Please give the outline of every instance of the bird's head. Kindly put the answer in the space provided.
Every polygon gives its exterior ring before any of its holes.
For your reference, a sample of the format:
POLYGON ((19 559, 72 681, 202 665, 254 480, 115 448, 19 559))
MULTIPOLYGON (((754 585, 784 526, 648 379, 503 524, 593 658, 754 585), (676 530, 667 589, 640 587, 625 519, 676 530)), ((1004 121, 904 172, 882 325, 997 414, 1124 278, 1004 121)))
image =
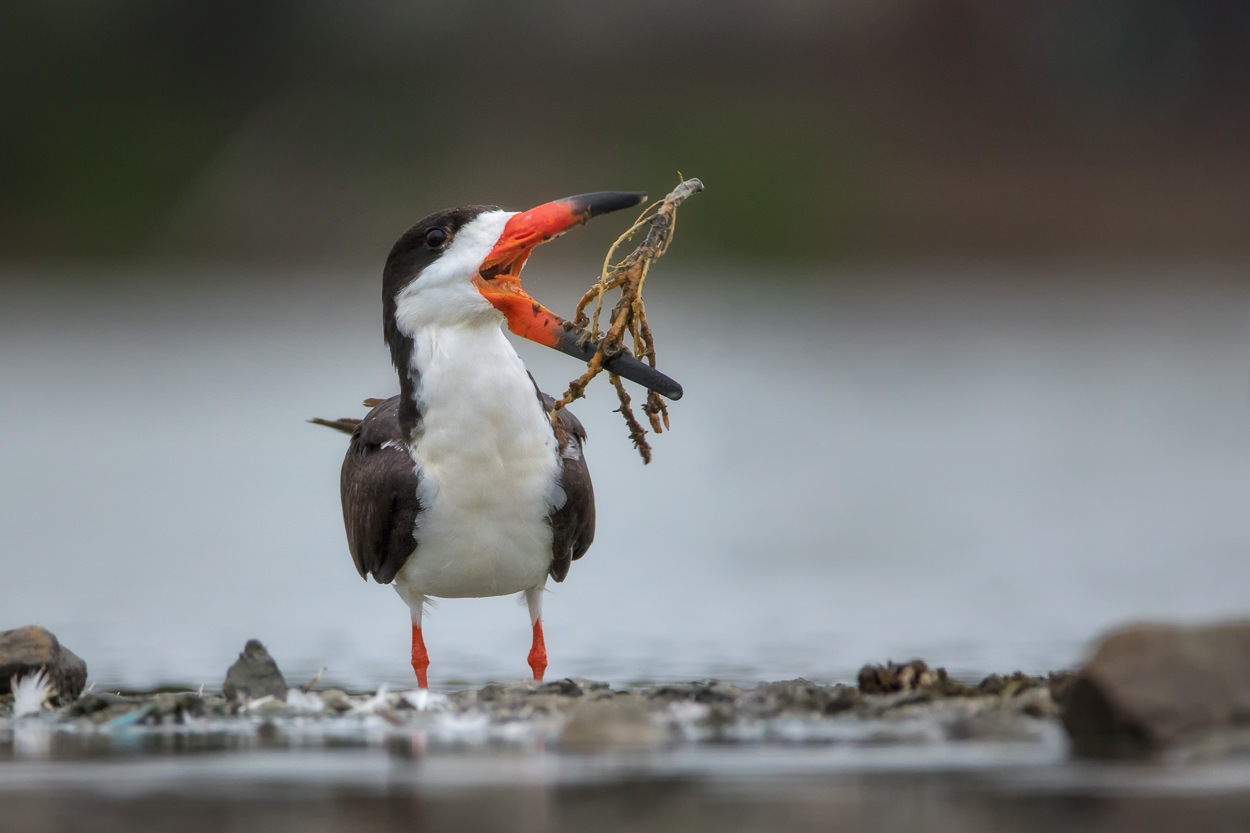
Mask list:
MULTIPOLYGON (((550 202, 524 212, 508 212, 493 206, 471 206, 447 210, 426 217, 404 233, 392 248, 384 270, 384 324, 387 342, 398 365, 417 332, 428 327, 497 325, 502 320, 514 334, 587 361, 594 355, 595 345, 584 337, 584 332, 536 302, 520 285, 520 274, 533 249, 598 215, 640 205, 647 195, 636 192, 596 192, 550 202)), ((625 353, 608 362, 608 369, 673 399, 680 398, 681 388, 675 382, 625 353)))

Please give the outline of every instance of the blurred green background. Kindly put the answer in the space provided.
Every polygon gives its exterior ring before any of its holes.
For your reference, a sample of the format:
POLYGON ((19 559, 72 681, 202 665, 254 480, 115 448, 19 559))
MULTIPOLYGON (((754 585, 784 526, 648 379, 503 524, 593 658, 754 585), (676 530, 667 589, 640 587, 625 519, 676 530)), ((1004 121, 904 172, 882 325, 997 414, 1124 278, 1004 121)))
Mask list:
POLYGON ((765 262, 953 258, 1242 256, 1250 249, 1250 49, 1250 5, 1236 0, 1035 0, 1006 4, 992 0, 793 0, 710 3, 416 3, 256 0, 190 4, 59 1, 7 3, 0 28, 5 127, 0 136, 0 264, 110 266, 192 260, 230 263, 378 262, 401 229, 425 213, 451 205, 487 201, 518 209, 569 193, 616 188, 664 193, 681 174, 703 178, 710 191, 685 215, 675 256, 765 262))

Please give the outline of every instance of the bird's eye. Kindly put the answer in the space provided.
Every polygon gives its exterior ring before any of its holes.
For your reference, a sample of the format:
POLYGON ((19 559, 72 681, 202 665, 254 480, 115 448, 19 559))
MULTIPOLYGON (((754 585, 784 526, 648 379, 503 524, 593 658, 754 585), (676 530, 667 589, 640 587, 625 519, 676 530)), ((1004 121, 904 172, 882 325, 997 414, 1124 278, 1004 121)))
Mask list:
POLYGON ((448 242, 448 234, 441 228, 432 228, 425 233, 425 241, 428 246, 435 249, 442 248, 448 242))

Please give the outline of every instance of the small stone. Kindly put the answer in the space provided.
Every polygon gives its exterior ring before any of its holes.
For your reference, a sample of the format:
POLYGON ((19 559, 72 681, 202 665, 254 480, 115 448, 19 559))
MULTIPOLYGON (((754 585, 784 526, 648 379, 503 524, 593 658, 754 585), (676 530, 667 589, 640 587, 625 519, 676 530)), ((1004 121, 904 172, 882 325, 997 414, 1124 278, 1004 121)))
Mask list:
POLYGON ((477 699, 482 702, 492 702, 501 699, 504 693, 504 686, 497 683, 488 683, 480 688, 477 693, 477 699))
POLYGON ((947 676, 944 667, 932 671, 923 660, 916 659, 901 665, 890 661, 885 665, 866 665, 858 672, 858 689, 864 694, 883 694, 933 688, 946 681, 947 676))
POLYGON ((342 713, 352 710, 352 703, 349 695, 344 691, 340 689, 330 689, 318 693, 327 709, 331 711, 342 713))
POLYGON ((582 686, 576 681, 569 678, 542 683, 536 690, 539 694, 552 694, 570 697, 581 697, 583 694, 582 686))
POLYGON ((241 694, 250 699, 257 699, 269 694, 278 700, 285 700, 288 687, 276 663, 258 640, 249 640, 239 658, 230 668, 223 684, 223 693, 227 699, 233 701, 241 694))
POLYGON ((56 692, 56 698, 63 704, 71 703, 79 697, 86 683, 87 667, 84 661, 67 648, 63 647, 52 633, 39 626, 27 626, 17 629, 0 632, 0 694, 10 693, 12 678, 25 676, 44 668, 56 692))
POLYGON ((270 699, 248 709, 249 714, 255 715, 265 718, 269 718, 277 716, 284 716, 293 713, 295 710, 283 700, 270 699))
POLYGON ((647 709, 636 703, 611 700, 581 701, 573 710, 559 738, 560 746, 573 750, 586 751, 610 749, 619 750, 653 749, 671 741, 669 730, 652 720, 647 709))

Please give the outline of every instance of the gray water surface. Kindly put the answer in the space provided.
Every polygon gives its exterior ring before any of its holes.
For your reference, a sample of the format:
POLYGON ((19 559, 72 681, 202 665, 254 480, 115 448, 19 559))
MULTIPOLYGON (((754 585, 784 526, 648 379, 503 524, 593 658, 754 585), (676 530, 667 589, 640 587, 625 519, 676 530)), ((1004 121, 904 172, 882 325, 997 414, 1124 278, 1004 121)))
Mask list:
MULTIPOLYGON (((277 735, 267 740, 230 734, 194 738, 162 732, 101 736, 58 735, 33 755, 19 737, 13 758, 0 754, 0 808, 7 830, 37 832, 70 830, 317 831, 466 830, 741 831, 863 829, 970 832, 1079 830, 1102 833, 1147 833, 1178 830, 1242 831, 1250 806, 1245 761, 1179 766, 1065 762, 1061 743, 957 742, 897 745, 798 743, 684 745, 648 750, 573 753, 531 742, 483 748, 431 744, 424 735, 391 728, 384 736, 365 731, 347 743, 277 735)), ((13 729, 18 735, 41 732, 28 721, 13 729)))
MULTIPOLYGON (((596 544, 545 601, 550 674, 609 680, 847 678, 864 662, 919 657, 959 672, 1044 671, 1075 663, 1091 637, 1129 618, 1196 620, 1245 614, 1250 601, 1250 285, 1237 270, 1187 267, 1131 275, 1067 268, 1026 283, 991 270, 844 275, 746 275, 698 293, 680 270, 658 271, 647 293, 663 369, 685 384, 686 397, 672 407, 673 432, 654 439, 655 463, 643 468, 630 446, 606 382, 575 410, 591 432, 587 450, 600 510, 596 544)), ((11 275, 0 315, 0 628, 41 622, 89 662, 91 677, 106 687, 178 682, 216 687, 247 637, 260 637, 294 681, 328 665, 327 678, 360 687, 410 683, 408 611, 390 589, 360 581, 347 554, 338 501, 338 473, 346 438, 303 420, 361 414, 360 399, 393 394, 397 385, 380 335, 377 279, 367 269, 275 282, 207 272, 130 289, 50 276, 11 275)), ((425 621, 433 685, 524 677, 529 630, 524 608, 506 599, 441 601, 425 621)), ((545 390, 558 391, 579 369, 567 358, 524 343, 518 348, 545 390)), ((583 282, 528 276, 534 296, 565 313, 583 282)))

